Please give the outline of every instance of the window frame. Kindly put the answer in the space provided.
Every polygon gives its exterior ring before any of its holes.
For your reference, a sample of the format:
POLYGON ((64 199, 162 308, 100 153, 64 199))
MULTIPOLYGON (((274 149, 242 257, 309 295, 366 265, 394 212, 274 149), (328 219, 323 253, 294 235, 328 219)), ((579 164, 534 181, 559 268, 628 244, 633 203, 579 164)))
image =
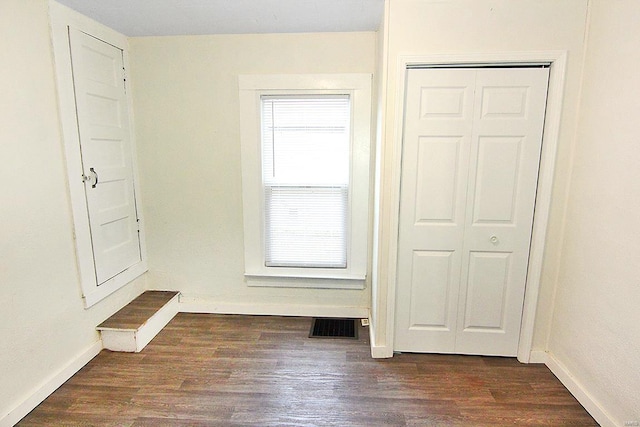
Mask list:
POLYGON ((302 75, 239 75, 239 90, 241 138, 242 184, 244 235, 245 276, 248 286, 303 287, 349 289, 363 289, 367 272, 369 216, 369 201, 371 122, 371 74, 306 74, 302 75), (345 94, 351 97, 351 134, 347 253, 347 268, 266 267, 265 262, 264 195, 262 178, 261 96, 294 95, 328 95, 345 94))

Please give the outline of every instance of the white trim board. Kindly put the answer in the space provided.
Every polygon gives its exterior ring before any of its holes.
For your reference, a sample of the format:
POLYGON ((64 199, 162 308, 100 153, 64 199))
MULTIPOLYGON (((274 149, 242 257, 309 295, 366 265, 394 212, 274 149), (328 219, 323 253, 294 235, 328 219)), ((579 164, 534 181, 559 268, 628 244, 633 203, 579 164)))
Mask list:
POLYGON ((545 364, 551 371, 578 401, 593 418, 603 427, 612 427, 621 426, 622 422, 617 422, 599 403, 585 388, 575 376, 551 353, 547 353, 545 364))
POLYGON ((567 57, 567 51, 541 51, 534 52, 474 53, 447 55, 427 55, 399 54, 396 66, 397 78, 395 84, 396 92, 394 133, 393 137, 394 149, 391 161, 391 210, 395 213, 390 217, 389 230, 389 258, 386 266, 388 281, 386 300, 387 310, 386 334, 387 338, 386 346, 392 347, 394 340, 395 304, 397 265, 398 218, 400 202, 400 184, 404 107, 404 92, 407 67, 449 64, 452 68, 459 64, 485 64, 508 65, 539 63, 550 63, 550 74, 540 166, 530 253, 518 355, 518 361, 528 364, 531 356, 536 312, 551 199, 559 134, 567 57))
POLYGON ((388 358, 393 357, 393 351, 390 347, 386 346, 380 346, 376 344, 375 331, 370 319, 369 324, 370 345, 371 357, 375 359, 388 358))
POLYGON ((182 296, 180 299, 179 312, 195 313, 249 315, 292 316, 319 317, 369 318, 369 308, 365 307, 349 306, 296 305, 292 304, 263 304, 241 303, 222 302, 209 299, 202 299, 182 296))
POLYGON ((102 349, 102 341, 97 341, 80 353, 63 368, 44 381, 41 385, 36 388, 20 403, 6 414, 0 418, 0 427, 10 427, 16 424, 77 372, 99 354, 102 349))
POLYGON ((545 351, 537 350, 533 350, 535 351, 531 351, 529 361, 528 363, 545 364, 547 360, 549 354, 545 351))
POLYGON ((378 345, 376 337, 376 329, 375 325, 372 320, 372 314, 370 314, 369 319, 369 325, 370 345, 371 357, 375 359, 385 358, 389 358, 393 357, 393 350, 390 346, 384 345, 378 345))

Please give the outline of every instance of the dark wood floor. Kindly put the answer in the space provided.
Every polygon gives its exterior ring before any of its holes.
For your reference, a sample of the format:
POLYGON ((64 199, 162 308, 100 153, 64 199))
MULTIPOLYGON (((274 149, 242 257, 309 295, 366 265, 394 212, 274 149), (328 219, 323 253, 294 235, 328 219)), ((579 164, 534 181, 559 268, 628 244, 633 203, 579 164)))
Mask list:
POLYGON ((520 365, 515 359, 468 356, 402 354, 391 359, 375 360, 370 358, 367 329, 362 328, 359 340, 307 338, 311 319, 249 316, 224 316, 197 314, 179 314, 141 353, 132 354, 104 351, 20 422, 19 426, 402 426, 598 426, 595 422, 544 365, 520 365))

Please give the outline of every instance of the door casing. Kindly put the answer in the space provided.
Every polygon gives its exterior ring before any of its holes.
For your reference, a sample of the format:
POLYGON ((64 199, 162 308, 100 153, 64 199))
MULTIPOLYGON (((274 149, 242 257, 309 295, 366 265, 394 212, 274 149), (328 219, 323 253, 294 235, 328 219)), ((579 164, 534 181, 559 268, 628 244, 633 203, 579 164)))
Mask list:
MULTIPOLYGON (((549 84, 537 192, 526 285, 523 313, 517 357, 520 362, 527 363, 540 361, 532 351, 535 320, 551 201, 556 155, 558 143, 567 58, 567 51, 540 51, 533 52, 477 53, 446 55, 399 55, 397 63, 395 88, 396 92, 393 140, 398 142, 402 141, 403 133, 405 70, 410 67, 431 66, 449 67, 470 66, 523 66, 548 62, 550 69, 549 84)), ((391 209, 394 213, 389 219, 387 226, 389 230, 387 245, 388 261, 379 268, 385 269, 387 278, 386 289, 380 289, 386 298, 381 298, 386 316, 379 316, 387 321, 380 325, 376 318, 371 319, 375 327, 384 329, 386 338, 384 343, 378 343, 373 357, 392 357, 394 340, 398 238, 399 224, 401 159, 402 143, 395 143, 394 147, 391 174, 391 209)), ((372 310, 377 314, 381 310, 372 310)))

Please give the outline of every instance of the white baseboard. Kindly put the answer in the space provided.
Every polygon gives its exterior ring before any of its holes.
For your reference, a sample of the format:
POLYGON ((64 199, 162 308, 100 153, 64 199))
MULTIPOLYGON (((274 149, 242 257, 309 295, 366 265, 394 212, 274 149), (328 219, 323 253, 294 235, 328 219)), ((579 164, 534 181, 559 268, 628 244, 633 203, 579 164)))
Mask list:
POLYGON ((198 299, 181 296, 180 300, 179 311, 191 313, 227 314, 256 315, 291 316, 320 317, 369 318, 369 310, 367 307, 345 306, 299 305, 289 304, 262 304, 240 303, 231 303, 198 299))
POLYGON ((375 359, 378 358, 389 358, 393 357, 393 349, 387 346, 383 346, 377 345, 375 337, 375 326, 370 317, 369 322, 370 345, 371 353, 371 357, 375 359))
POLYGON ((547 355, 545 364, 596 421, 603 427, 614 427, 622 425, 620 422, 616 422, 604 409, 597 401, 570 372, 561 362, 556 359, 552 353, 546 353, 547 355))
POLYGON ((393 357, 393 350, 387 346, 381 346, 371 345, 371 354, 372 358, 376 359, 383 358, 389 358, 393 357))
POLYGON ((29 413, 91 360, 101 352, 102 348, 102 341, 97 341, 75 357, 75 358, 62 369, 50 377, 40 386, 31 392, 28 397, 20 403, 7 414, 0 418, 0 427, 10 427, 14 425, 29 413))
POLYGON ((530 356, 528 363, 535 364, 546 364, 548 358, 548 354, 546 351, 538 350, 535 350, 531 351, 530 356))

